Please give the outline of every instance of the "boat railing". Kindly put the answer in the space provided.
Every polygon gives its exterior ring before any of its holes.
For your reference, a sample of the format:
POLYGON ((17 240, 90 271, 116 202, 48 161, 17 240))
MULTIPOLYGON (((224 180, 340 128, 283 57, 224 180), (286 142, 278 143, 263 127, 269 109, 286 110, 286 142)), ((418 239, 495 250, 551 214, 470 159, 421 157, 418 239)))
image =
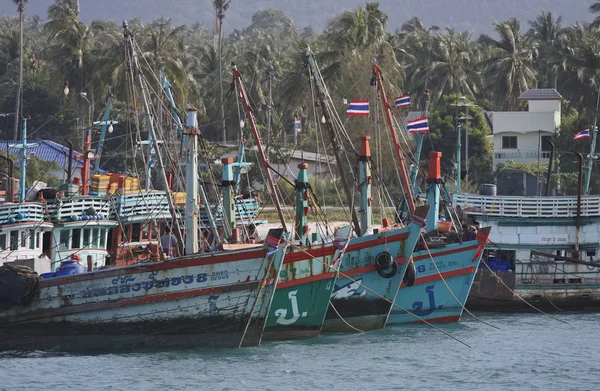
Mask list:
POLYGON ((105 196, 78 196, 74 197, 66 197, 62 199, 56 199, 48 202, 48 211, 52 220, 53 221, 72 220, 82 216, 88 216, 90 215, 99 216, 103 219, 109 218, 110 213, 111 201, 105 196))
POLYGON ((141 217, 157 219, 167 219, 171 218, 166 191, 135 191, 133 192, 125 192, 115 195, 115 203, 110 213, 111 219, 115 220, 120 219, 121 221, 134 219, 136 217, 141 217))
POLYGON ((34 202, 25 202, 23 203, 8 203, 0 204, 0 224, 10 224, 20 222, 43 222, 46 214, 46 209, 44 203, 34 202))
MULTIPOLYGON (((453 194, 453 205, 460 206, 467 214, 503 217, 518 217, 529 218, 533 217, 546 218, 554 218, 577 217, 577 197, 566 196, 564 197, 532 197, 510 196, 493 196, 462 194, 453 194)), ((584 196, 581 201, 581 217, 600 217, 600 196, 584 196)))

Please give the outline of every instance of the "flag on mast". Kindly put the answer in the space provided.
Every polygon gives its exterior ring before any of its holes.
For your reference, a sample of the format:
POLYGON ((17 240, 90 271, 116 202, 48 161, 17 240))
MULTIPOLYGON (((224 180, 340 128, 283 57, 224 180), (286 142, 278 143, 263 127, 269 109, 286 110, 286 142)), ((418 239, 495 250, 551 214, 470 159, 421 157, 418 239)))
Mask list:
POLYGON ((577 140, 585 138, 590 137, 590 133, 589 129, 585 129, 580 131, 573 137, 573 140, 577 140))
POLYGON ((354 116, 369 116, 369 101, 367 100, 357 100, 353 101, 350 101, 350 102, 347 107, 346 113, 349 115, 354 116))
POLYGON ((394 99, 395 105, 397 108, 406 107, 410 107, 410 97, 408 94, 404 94, 406 95, 403 95, 394 99))
POLYGON ((301 118, 299 117, 295 117, 295 123, 294 125, 295 131, 297 135, 301 135, 302 133, 302 129, 301 118))
POLYGON ((429 133, 428 121, 428 117, 422 117, 412 121, 408 121, 407 125, 407 129, 409 133, 429 133))

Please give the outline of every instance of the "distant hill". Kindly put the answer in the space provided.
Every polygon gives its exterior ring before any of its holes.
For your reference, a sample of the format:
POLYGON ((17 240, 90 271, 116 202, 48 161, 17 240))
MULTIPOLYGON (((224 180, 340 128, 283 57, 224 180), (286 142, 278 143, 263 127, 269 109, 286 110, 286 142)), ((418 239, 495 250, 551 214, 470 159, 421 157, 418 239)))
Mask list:
MULTIPOLYGON (((494 21, 517 17, 526 28, 527 21, 532 19, 542 11, 551 11, 556 15, 562 15, 565 24, 570 24, 576 21, 591 21, 593 17, 587 10, 594 0, 400 0, 379 0, 380 8, 389 14, 389 27, 392 31, 400 27, 404 22, 414 16, 418 17, 427 25, 435 24, 441 27, 451 27, 461 30, 468 30, 476 34, 491 32, 494 21)), ((99 19, 120 21, 138 16, 145 22, 162 17, 172 18, 174 22, 190 24, 199 21, 207 28, 213 28, 214 21, 211 0, 80 0, 82 18, 87 21, 99 19)), ((247 26, 253 13, 257 11, 271 8, 283 10, 300 27, 311 26, 317 30, 323 29, 331 19, 345 9, 351 9, 365 4, 365 0, 232 0, 231 5, 226 17, 225 28, 230 30, 247 26)), ((36 14, 45 19, 48 7, 54 0, 31 0, 27 6, 27 14, 36 14)), ((0 0, 0 11, 1 15, 16 14, 16 7, 8 0, 0 0)))

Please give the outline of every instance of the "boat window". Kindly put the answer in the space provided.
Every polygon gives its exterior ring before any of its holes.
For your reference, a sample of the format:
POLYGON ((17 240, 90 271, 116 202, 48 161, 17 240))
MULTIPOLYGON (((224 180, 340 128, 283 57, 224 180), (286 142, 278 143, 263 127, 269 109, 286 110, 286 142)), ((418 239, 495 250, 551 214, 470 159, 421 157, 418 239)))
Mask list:
POLYGON ((150 223, 147 223, 143 225, 141 231, 141 240, 144 241, 148 240, 151 227, 150 228, 150 223))
POLYGON ((157 239, 159 236, 159 225, 158 223, 156 224, 152 224, 151 233, 151 239, 157 239))
POLYGON ((1 234, 0 237, 0 250, 5 250, 6 248, 6 234, 1 234))
POLYGON ((21 244, 20 242, 21 247, 25 247, 26 246, 27 232, 28 231, 21 231, 21 244))
POLYGON ((100 235, 99 233, 100 238, 99 243, 99 248, 105 248, 106 246, 106 230, 104 229, 100 229, 100 235))
POLYGON ((92 238, 91 243, 92 241, 92 246, 97 247, 98 247, 99 238, 100 234, 100 229, 98 228, 94 228, 92 232, 92 238))
POLYGON ((141 225, 140 223, 136 223, 132 225, 132 229, 131 240, 132 242, 136 242, 140 241, 140 237, 141 225))
POLYGON ((83 229, 83 247, 89 247, 91 243, 90 237, 91 233, 91 229, 87 228, 85 229, 83 229))
POLYGON ((77 248, 81 248, 81 229, 73 229, 71 237, 72 242, 71 244, 71 248, 73 249, 77 248))
POLYGON ((541 151, 543 152, 547 152, 551 151, 551 145, 547 143, 552 141, 552 136, 541 136, 541 151))
POLYGON ((127 243, 130 241, 131 225, 127 224, 129 225, 124 225, 122 235, 121 242, 123 243, 127 243))
POLYGON ((40 232, 36 232, 36 242, 35 247, 39 249, 40 247, 40 232))
POLYGON ((33 230, 29 230, 27 234, 29 238, 29 247, 30 249, 34 249, 35 247, 35 237, 34 232, 33 230))
POLYGON ((19 231, 17 230, 10 232, 10 242, 11 250, 17 250, 19 246, 19 231))
POLYGON ((64 229, 60 231, 60 238, 59 249, 67 249, 69 248, 70 234, 70 230, 68 229, 64 229))

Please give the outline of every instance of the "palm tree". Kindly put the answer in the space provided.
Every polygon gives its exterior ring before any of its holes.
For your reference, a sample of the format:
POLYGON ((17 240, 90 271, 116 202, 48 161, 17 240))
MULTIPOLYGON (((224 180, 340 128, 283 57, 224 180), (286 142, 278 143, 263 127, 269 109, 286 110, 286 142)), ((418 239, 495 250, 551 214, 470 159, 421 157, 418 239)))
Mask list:
POLYGON ((535 86, 536 78, 532 68, 533 56, 530 37, 521 34, 519 21, 513 18, 507 21, 494 23, 494 28, 500 36, 500 40, 496 40, 486 35, 482 35, 479 40, 480 44, 490 47, 489 57, 483 63, 487 86, 490 90, 495 92, 497 99, 504 102, 505 109, 512 110, 516 105, 518 96, 527 89, 535 86))
MULTIPOLYGON (((596 2, 589 7, 590 12, 594 14, 599 14, 600 12, 600 2, 596 2)), ((597 16, 593 22, 592 21, 591 27, 596 27, 600 26, 600 16, 597 16)))
POLYGON ((19 124, 19 120, 21 117, 20 113, 21 107, 20 108, 21 100, 21 93, 23 85, 23 39, 24 17, 24 12, 25 6, 28 0, 13 0, 13 4, 17 5, 17 9, 19 13, 20 35, 19 62, 19 82, 17 92, 15 115, 13 138, 15 141, 18 137, 19 124))
POLYGON ((226 142, 227 136, 223 104, 223 97, 222 74, 222 27, 226 12, 228 9, 230 4, 230 0, 214 0, 213 3, 216 12, 216 16, 218 21, 218 48, 219 70, 219 81, 220 103, 221 118, 222 128, 222 136, 223 142, 226 142))
POLYGON ((561 25, 562 17, 554 18, 551 12, 544 12, 537 16, 535 20, 529 22, 531 28, 528 33, 532 38, 537 49, 535 52, 537 55, 535 60, 538 70, 539 83, 541 87, 557 87, 558 63, 561 59, 557 56, 559 41, 561 36, 564 32, 561 25))
POLYGON ((447 35, 438 35, 433 41, 431 57, 431 64, 428 68, 429 86, 433 90, 432 101, 437 101, 444 95, 454 94, 465 95, 473 99, 478 91, 481 82, 480 77, 475 68, 479 62, 479 51, 467 32, 457 34, 453 29, 447 29, 447 35))

